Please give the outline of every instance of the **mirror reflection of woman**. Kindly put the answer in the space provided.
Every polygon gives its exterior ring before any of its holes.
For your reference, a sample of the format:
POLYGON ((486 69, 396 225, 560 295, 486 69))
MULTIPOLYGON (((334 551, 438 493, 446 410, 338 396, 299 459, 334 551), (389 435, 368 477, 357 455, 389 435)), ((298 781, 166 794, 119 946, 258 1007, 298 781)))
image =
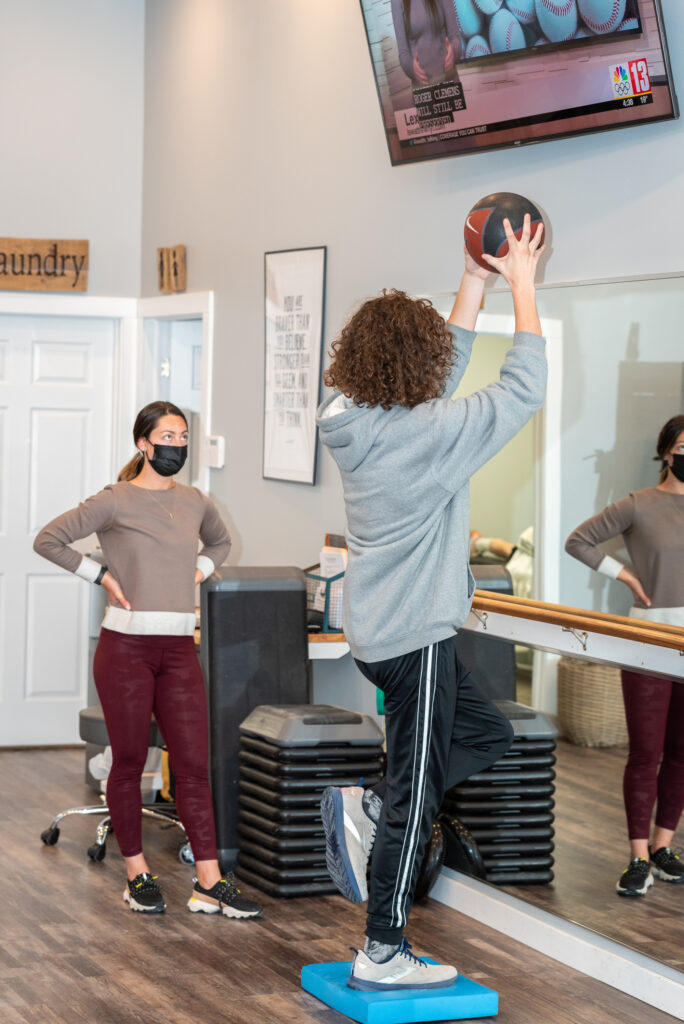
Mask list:
POLYGON ((461 58, 461 37, 453 0, 392 0, 391 9, 400 62, 403 71, 411 81, 414 88, 456 79, 456 62, 461 58))
POLYGON ((182 410, 167 402, 152 402, 138 413, 133 431, 137 454, 121 471, 117 481, 46 525, 35 538, 34 550, 57 565, 107 590, 109 599, 92 668, 114 758, 107 785, 107 800, 114 832, 126 865, 128 881, 122 897, 131 910, 149 914, 164 913, 166 906, 158 878, 152 874, 142 849, 141 777, 147 755, 151 716, 153 712, 168 749, 176 784, 176 801, 195 859, 197 880, 187 905, 190 910, 239 917, 259 916, 261 909, 221 875, 217 858, 213 809, 208 777, 208 727, 204 684, 195 649, 195 587, 222 564, 231 547, 230 537, 213 501, 196 488, 177 484, 172 477, 182 469, 188 452, 188 425, 182 410), (107 565, 102 566, 69 545, 96 532, 107 565), (198 556, 198 540, 204 545, 198 556))
MULTIPOLYGON (((684 415, 677 415, 664 424, 657 441, 657 457, 663 464, 658 486, 636 491, 582 523, 567 539, 566 551, 593 569, 627 584, 635 600, 630 616, 684 627, 684 415), (600 550, 599 544, 622 534, 632 563, 631 569, 600 550)), ((617 882, 617 892, 623 896, 645 896, 655 876, 667 882, 684 884, 684 864, 670 847, 684 807, 684 682, 622 670, 622 684, 629 738, 629 753, 623 787, 632 859, 617 882), (656 807, 655 826, 651 836, 651 816, 656 807)))

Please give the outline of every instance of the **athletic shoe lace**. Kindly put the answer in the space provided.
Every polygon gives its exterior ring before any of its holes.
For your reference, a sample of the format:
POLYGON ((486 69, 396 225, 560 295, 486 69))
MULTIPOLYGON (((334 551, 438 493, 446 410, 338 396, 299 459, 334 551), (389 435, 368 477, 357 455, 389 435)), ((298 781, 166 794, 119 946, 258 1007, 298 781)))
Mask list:
POLYGON ((399 955, 405 958, 410 962, 421 967, 427 968, 427 963, 423 960, 411 952, 412 947, 404 937, 401 947, 398 951, 399 955))
POLYGON ((623 877, 626 882, 637 879, 638 880, 647 876, 650 872, 650 865, 644 858, 635 858, 623 872, 623 877))
POLYGON ((136 890, 140 892, 140 894, 161 894, 160 886, 156 883, 159 876, 151 876, 146 874, 142 876, 142 881, 135 885, 136 890))
POLYGON ((214 894, 219 903, 227 903, 240 894, 240 890, 230 881, 225 878, 216 883, 214 894))
POLYGON ((679 854, 681 854, 682 850, 678 848, 676 851, 669 847, 665 847, 656 852, 660 854, 660 859, 664 861, 667 864, 672 864, 673 861, 681 862, 679 854))

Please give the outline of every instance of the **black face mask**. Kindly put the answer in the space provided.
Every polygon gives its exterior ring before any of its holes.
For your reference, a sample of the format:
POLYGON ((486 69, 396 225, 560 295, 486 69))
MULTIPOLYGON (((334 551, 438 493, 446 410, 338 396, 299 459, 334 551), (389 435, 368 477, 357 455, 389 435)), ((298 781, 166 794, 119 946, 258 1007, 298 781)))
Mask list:
POLYGON ((187 445, 177 446, 154 444, 150 443, 155 457, 151 458, 148 450, 148 459, 153 469, 162 476, 167 477, 173 476, 181 470, 187 459, 187 445))
POLYGON ((684 454, 672 454, 672 463, 669 468, 673 474, 680 482, 684 482, 684 454))

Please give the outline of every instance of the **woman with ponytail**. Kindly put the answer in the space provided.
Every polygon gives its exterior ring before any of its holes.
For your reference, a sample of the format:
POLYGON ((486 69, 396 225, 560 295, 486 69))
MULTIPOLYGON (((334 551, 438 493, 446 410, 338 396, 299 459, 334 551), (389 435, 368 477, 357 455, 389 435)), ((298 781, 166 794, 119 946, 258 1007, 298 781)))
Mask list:
POLYGON ((139 412, 132 430, 137 454, 121 471, 117 481, 46 525, 35 538, 34 549, 52 562, 107 590, 109 599, 94 660, 94 676, 112 748, 113 762, 107 785, 107 799, 114 831, 126 864, 128 881, 123 897, 131 910, 158 914, 167 909, 157 877, 152 875, 142 850, 140 781, 147 753, 150 720, 153 712, 169 751, 175 777, 177 806, 195 857, 197 881, 188 903, 189 910, 251 918, 262 913, 259 905, 244 898, 231 882, 221 877, 217 857, 212 801, 208 779, 208 728, 204 684, 194 645, 195 585, 206 579, 227 557, 232 541, 213 501, 196 488, 177 484, 172 477, 181 470, 187 457, 188 425, 182 410, 167 402, 153 402, 139 412), (107 564, 101 566, 69 545, 95 532, 107 564))
MULTIPOLYGON (((593 569, 627 584, 635 598, 630 616, 684 627, 684 414, 671 418, 660 431, 656 449, 662 467, 658 485, 635 492, 582 523, 567 539, 566 551, 593 569), (631 569, 600 550, 599 544, 622 534, 632 563, 631 569)), ((684 884, 684 865, 670 846, 684 806, 684 682, 622 670, 622 685, 629 737, 629 753, 623 787, 632 859, 617 881, 617 893, 623 896, 645 896, 655 876, 666 882, 684 884), (651 816, 656 806, 655 826, 651 837, 651 816)))

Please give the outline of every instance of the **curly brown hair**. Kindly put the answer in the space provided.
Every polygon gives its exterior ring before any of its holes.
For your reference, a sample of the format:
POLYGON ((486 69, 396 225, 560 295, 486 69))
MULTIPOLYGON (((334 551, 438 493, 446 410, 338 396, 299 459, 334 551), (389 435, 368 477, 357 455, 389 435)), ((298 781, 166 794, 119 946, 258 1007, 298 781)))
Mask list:
POLYGON ((331 364, 323 375, 326 386, 340 391, 358 405, 379 406, 387 410, 394 404, 410 408, 443 395, 444 387, 454 361, 453 340, 445 322, 428 299, 412 299, 403 290, 383 290, 381 295, 365 302, 351 318, 331 347, 331 364))

